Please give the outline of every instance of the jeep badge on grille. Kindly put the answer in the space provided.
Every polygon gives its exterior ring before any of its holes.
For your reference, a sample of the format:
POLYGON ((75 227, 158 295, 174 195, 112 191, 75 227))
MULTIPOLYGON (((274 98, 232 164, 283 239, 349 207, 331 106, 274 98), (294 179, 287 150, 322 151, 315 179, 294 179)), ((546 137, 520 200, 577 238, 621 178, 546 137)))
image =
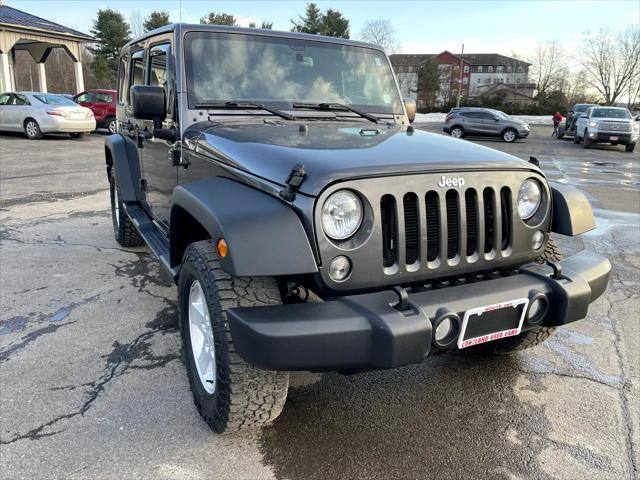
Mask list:
POLYGON ((452 187, 450 186, 458 187, 462 187, 465 183, 464 178, 460 177, 456 178, 448 178, 444 176, 442 176, 440 181, 438 182, 438 186, 443 187, 452 187))

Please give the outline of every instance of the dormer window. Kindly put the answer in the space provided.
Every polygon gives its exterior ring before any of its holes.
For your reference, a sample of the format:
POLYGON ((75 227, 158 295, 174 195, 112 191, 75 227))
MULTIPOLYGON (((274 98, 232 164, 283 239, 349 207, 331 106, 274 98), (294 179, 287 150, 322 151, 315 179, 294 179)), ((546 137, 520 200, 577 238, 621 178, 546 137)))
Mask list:
POLYGON ((488 73, 493 73, 493 66, 489 66, 488 69, 488 73))
POLYGON ((483 71, 483 66, 478 66, 477 68, 477 72, 480 73, 484 72, 483 71))

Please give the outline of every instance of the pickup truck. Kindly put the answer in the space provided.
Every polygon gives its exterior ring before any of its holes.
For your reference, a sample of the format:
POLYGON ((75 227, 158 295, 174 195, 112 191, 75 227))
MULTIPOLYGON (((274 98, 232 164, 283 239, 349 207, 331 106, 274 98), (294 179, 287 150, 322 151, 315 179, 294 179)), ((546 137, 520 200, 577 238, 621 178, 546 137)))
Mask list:
POLYGON ((588 148, 595 143, 609 143, 614 146, 621 144, 625 146, 625 152, 633 152, 639 136, 639 131, 640 125, 633 118, 628 109, 617 107, 590 107, 586 112, 577 118, 576 127, 576 133, 574 137, 574 143, 578 143, 582 142, 584 149, 588 148))

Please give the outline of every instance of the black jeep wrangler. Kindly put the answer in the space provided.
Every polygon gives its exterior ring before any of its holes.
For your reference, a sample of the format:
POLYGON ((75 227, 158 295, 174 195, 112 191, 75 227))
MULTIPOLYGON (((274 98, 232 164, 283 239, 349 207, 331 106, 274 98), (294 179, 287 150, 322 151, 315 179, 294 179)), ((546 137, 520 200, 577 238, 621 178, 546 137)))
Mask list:
POLYGON ((116 240, 125 247, 146 244, 178 285, 179 321, 195 403, 203 417, 217 433, 270 423, 283 410, 291 370, 355 372, 421 363, 426 357, 456 348, 498 352, 515 351, 544 341, 557 326, 585 318, 589 305, 606 290, 610 268, 609 260, 587 251, 563 260, 549 233, 576 236, 596 226, 588 200, 575 189, 549 183, 537 165, 500 152, 455 139, 414 130, 415 103, 403 102, 388 59, 381 49, 367 44, 320 36, 203 25, 171 25, 152 31, 122 48, 118 79, 118 133, 106 138, 105 151, 116 240))

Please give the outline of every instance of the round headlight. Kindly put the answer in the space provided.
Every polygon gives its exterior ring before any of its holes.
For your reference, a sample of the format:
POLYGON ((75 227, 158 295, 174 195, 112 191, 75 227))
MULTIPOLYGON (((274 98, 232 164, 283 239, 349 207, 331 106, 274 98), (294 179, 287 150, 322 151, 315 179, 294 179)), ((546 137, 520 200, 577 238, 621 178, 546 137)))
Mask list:
POLYGON ((322 208, 322 226, 325 233, 331 238, 337 240, 343 240, 353 235, 360 226, 363 218, 363 209, 361 201, 355 193, 347 190, 341 190, 331 195, 325 202, 322 208))
POLYGON ((518 202, 517 206, 520 217, 524 220, 530 218, 537 210, 541 203, 542 193, 540 185, 535 179, 526 179, 522 184, 519 190, 518 197, 518 202))

